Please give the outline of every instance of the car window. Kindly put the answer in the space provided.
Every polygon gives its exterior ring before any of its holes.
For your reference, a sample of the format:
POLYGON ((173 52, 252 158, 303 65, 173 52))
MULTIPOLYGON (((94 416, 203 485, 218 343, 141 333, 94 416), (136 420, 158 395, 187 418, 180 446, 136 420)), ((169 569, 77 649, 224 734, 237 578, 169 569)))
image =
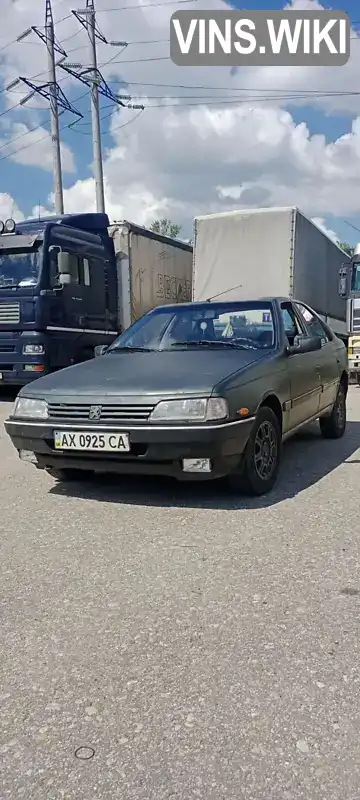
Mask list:
POLYGON ((302 316, 307 331, 310 336, 316 336, 320 338, 324 344, 330 341, 329 337, 326 330, 322 324, 321 320, 309 309, 300 303, 296 303, 294 304, 302 316))
POLYGON ((301 330, 299 322, 293 309, 289 304, 282 304, 281 308, 282 318, 286 336, 290 345, 292 345, 294 341, 295 336, 303 334, 303 331, 301 330))

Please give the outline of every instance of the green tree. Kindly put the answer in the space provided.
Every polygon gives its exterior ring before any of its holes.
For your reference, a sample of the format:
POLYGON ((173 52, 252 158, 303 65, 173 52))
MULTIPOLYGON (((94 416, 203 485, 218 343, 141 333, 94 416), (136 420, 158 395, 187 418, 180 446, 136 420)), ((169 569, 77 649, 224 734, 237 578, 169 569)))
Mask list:
POLYGON ((354 254, 354 250, 355 248, 350 246, 348 243, 344 242, 340 242, 339 245, 351 258, 354 254))
POLYGON ((163 218, 165 219, 156 219, 150 226, 150 230, 156 233, 172 238, 176 238, 179 234, 181 230, 181 226, 174 223, 169 219, 163 218))

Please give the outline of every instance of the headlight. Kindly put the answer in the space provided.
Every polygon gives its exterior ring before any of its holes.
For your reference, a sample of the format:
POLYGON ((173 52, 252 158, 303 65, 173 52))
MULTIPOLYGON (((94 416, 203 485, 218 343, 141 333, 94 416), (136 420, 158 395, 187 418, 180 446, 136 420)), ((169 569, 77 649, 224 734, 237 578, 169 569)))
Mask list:
POLYGON ((18 397, 15 403, 13 414, 13 417, 37 419, 46 419, 48 416, 48 410, 46 401, 22 397, 18 397))
POLYGON ((39 355, 44 354, 45 350, 44 345, 42 344, 25 344, 22 351, 23 355, 39 355))
POLYGON ((215 398, 200 398, 177 400, 162 401, 158 403, 150 417, 150 421, 185 422, 207 422, 213 420, 218 420, 227 419, 229 412, 228 405, 225 399, 213 397, 215 398))

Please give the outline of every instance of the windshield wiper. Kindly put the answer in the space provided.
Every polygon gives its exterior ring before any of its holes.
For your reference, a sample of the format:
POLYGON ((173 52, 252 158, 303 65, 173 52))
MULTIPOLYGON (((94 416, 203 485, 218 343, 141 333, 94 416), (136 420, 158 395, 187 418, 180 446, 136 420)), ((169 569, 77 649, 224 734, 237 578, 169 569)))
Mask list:
POLYGON ((154 352, 157 350, 154 348, 140 347, 132 347, 125 346, 121 347, 117 347, 109 348, 107 352, 107 353, 111 353, 116 352, 116 353, 123 352, 154 352))
POLYGON ((187 341, 180 341, 172 343, 171 347, 190 346, 223 347, 230 347, 234 349, 256 350, 260 349, 256 345, 244 344, 222 340, 189 340, 187 341))

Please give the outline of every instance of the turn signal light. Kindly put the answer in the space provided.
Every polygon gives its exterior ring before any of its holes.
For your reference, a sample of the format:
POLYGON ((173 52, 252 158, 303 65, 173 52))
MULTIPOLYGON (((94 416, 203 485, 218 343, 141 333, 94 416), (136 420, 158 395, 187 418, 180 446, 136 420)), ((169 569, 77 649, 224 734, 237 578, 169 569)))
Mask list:
POLYGON ((45 368, 44 365, 38 365, 26 364, 28 365, 24 365, 24 370, 27 371, 37 372, 39 373, 43 372, 45 368))

